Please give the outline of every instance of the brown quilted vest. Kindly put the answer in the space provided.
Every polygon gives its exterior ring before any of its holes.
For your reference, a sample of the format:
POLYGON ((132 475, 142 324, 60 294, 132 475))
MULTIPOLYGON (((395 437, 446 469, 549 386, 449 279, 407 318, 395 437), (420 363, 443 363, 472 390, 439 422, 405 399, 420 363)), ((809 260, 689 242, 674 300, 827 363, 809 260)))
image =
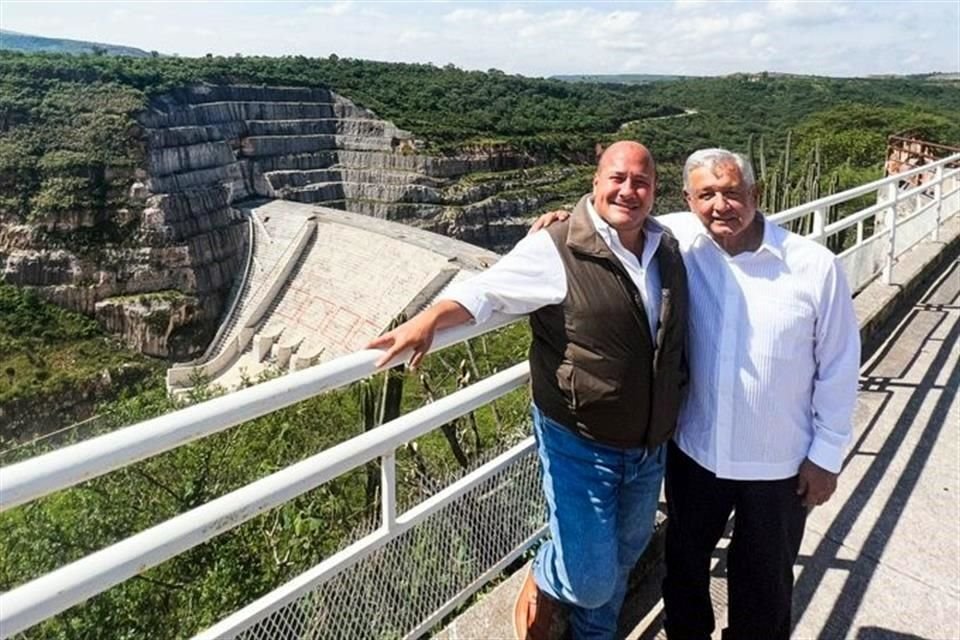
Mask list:
POLYGON ((687 378, 686 338, 687 300, 686 272, 674 237, 664 232, 656 256, 662 285, 662 304, 655 341, 651 339, 646 313, 639 292, 622 265, 596 231, 585 208, 588 196, 582 197, 569 220, 551 225, 547 230, 559 252, 566 270, 567 296, 561 303, 541 308, 530 316, 533 338, 530 353, 532 392, 535 403, 547 416, 586 438, 617 447, 654 447, 669 439, 675 428, 680 402, 687 378))

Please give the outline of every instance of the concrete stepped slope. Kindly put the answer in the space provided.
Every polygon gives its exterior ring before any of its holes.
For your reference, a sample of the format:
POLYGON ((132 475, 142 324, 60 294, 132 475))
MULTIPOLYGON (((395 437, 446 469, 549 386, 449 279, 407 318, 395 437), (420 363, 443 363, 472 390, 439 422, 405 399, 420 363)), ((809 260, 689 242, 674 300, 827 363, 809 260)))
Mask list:
POLYGON ((381 332, 400 314, 410 315, 426 305, 450 282, 480 271, 497 259, 496 254, 455 240, 399 224, 340 211, 280 200, 252 203, 246 213, 253 218, 256 237, 254 263, 247 289, 252 291, 241 300, 221 347, 204 362, 178 365, 167 371, 168 388, 175 393, 189 387, 199 379, 230 389, 266 376, 294 371, 356 351, 381 332), (308 224, 312 234, 304 235, 308 224))
POLYGON ((542 172, 535 178, 522 173, 537 163, 532 157, 516 152, 490 149, 448 156, 430 156, 417 151, 422 144, 409 133, 329 90, 313 88, 197 85, 175 91, 153 100, 149 110, 138 117, 146 144, 146 171, 140 186, 146 194, 204 193, 212 189, 225 189, 229 205, 253 198, 278 198, 342 209, 413 225, 501 250, 508 248, 525 233, 526 223, 504 224, 500 221, 526 217, 555 196, 549 185, 566 176, 562 170, 542 172), (529 186, 533 192, 519 193, 529 186), (472 177, 482 172, 483 180, 472 177))

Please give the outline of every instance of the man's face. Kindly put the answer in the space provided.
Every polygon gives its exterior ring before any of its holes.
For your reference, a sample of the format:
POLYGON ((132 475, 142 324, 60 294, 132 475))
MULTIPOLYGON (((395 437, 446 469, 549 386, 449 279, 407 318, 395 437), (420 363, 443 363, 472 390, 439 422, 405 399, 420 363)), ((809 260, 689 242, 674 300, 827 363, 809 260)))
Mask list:
POLYGON ((617 231, 629 231, 641 229, 653 206, 655 195, 655 172, 652 159, 647 151, 641 147, 628 146, 618 149, 611 149, 598 166, 593 183, 593 197, 595 212, 617 231))
POLYGON ((697 215, 712 237, 718 240, 725 240, 734 238, 750 228, 756 214, 756 186, 745 187, 740 170, 735 164, 720 164, 712 168, 702 167, 693 170, 688 176, 689 186, 685 196, 691 211, 697 215))

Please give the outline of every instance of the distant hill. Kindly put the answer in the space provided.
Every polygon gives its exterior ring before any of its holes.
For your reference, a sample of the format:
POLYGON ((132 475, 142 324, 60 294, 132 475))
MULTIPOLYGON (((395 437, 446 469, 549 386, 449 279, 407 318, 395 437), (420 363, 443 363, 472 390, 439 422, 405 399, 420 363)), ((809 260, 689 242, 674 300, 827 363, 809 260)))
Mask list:
POLYGON ((690 76, 644 74, 599 74, 597 75, 559 75, 551 76, 552 79, 568 82, 597 83, 606 83, 636 85, 649 84, 659 82, 667 82, 680 80, 688 78, 690 76))
POLYGON ((121 56, 146 57, 151 56, 149 52, 134 47, 66 39, 50 38, 26 34, 5 30, 0 30, 0 49, 18 51, 30 53, 42 52, 75 54, 94 53, 101 52, 108 55, 121 56))

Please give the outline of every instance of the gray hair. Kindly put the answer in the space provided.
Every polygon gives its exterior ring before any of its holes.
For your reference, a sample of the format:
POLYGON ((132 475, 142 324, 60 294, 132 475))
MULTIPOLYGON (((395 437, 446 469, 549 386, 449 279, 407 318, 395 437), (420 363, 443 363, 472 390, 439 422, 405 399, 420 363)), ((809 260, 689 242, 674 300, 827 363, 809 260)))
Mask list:
POLYGON ((683 173, 683 186, 685 191, 689 189, 689 176, 694 170, 705 167, 712 172, 716 166, 733 165, 739 169, 745 187, 749 188, 755 185, 754 172, 748 159, 743 155, 720 148, 709 148, 695 151, 688 158, 685 163, 683 173))

